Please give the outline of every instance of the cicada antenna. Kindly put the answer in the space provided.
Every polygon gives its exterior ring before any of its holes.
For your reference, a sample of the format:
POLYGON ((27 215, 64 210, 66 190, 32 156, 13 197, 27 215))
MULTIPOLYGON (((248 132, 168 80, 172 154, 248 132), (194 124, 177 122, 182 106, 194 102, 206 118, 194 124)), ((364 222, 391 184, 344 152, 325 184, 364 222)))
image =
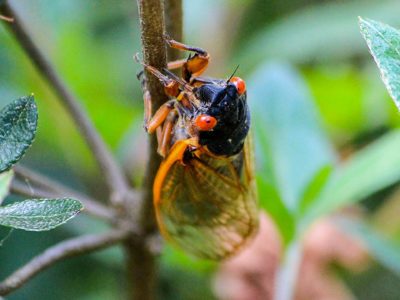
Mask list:
POLYGON ((226 83, 229 83, 232 78, 233 78, 237 71, 240 65, 237 65, 230 77, 227 79, 226 83))

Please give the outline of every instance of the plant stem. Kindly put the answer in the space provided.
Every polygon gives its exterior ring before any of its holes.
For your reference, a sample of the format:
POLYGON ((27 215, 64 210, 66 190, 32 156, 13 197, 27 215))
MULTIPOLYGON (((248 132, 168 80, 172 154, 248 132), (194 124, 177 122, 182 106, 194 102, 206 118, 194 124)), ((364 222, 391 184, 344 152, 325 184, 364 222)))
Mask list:
POLYGON ((25 27, 22 23, 18 15, 6 0, 0 7, 0 13, 12 17, 14 21, 6 24, 38 70, 57 94, 62 103, 73 118, 94 156, 105 178, 111 193, 110 199, 116 206, 120 206, 126 196, 129 192, 129 186, 122 170, 118 165, 107 146, 104 142, 85 112, 79 101, 68 88, 48 59, 44 55, 31 38, 25 27))
MULTIPOLYGON (((181 42, 183 41, 183 25, 182 27, 183 21, 182 0, 165 0, 165 11, 166 33, 174 39, 181 42)), ((179 59, 181 56, 182 51, 168 47, 167 50, 167 55, 168 61, 173 61, 179 59)))
POLYGON ((69 188, 62 185, 40 174, 26 168, 17 165, 14 169, 15 174, 23 180, 26 181, 25 184, 13 180, 10 191, 23 196, 45 198, 62 197, 73 197, 81 201, 84 206, 84 212, 104 220, 110 223, 115 223, 115 214, 113 209, 100 204, 100 202, 69 188), (32 183, 32 187, 28 186, 32 183))
POLYGON ((6 295, 17 289, 40 272, 49 267, 56 262, 66 258, 91 252, 117 244, 126 239, 130 233, 128 231, 118 230, 113 230, 105 234, 88 235, 64 241, 54 246, 49 248, 16 271, 2 282, 0 284, 0 295, 6 295))
POLYGON ((10 190, 10 192, 15 194, 32 198, 49 198, 56 197, 54 193, 52 192, 47 191, 40 188, 34 188, 29 186, 25 183, 22 183, 14 180, 11 185, 10 190))
POLYGON ((157 264, 154 254, 150 252, 147 244, 145 243, 146 237, 142 237, 135 240, 131 239, 125 244, 126 262, 127 268, 128 290, 128 299, 137 300, 135 299, 148 300, 156 299, 157 281, 157 277, 158 273, 157 264))
POLYGON ((294 299, 297 280, 301 261, 302 255, 302 246, 300 242, 296 239, 289 245, 285 252, 283 261, 279 268, 276 281, 275 297, 273 298, 276 300, 289 300, 294 299))
MULTIPOLYGON (((155 176, 161 161, 161 157, 157 154, 157 142, 155 136, 151 136, 149 146, 149 159, 145 176, 144 185, 142 207, 140 213, 140 223, 143 229, 143 237, 139 243, 132 240, 126 244, 126 250, 128 265, 128 276, 131 288, 129 299, 155 299, 155 295, 157 278, 157 268, 156 259, 146 243, 148 239, 156 230, 156 222, 154 217, 152 188, 155 176)), ((166 67, 166 44, 163 37, 165 30, 163 0, 137 0, 140 21, 143 59, 144 63, 161 70, 166 67)), ((150 93, 152 100, 152 112, 156 111, 167 99, 163 87, 155 77, 146 72, 146 88, 150 93)), ((176 28, 182 28, 181 19, 176 20, 170 19, 178 23, 176 28)), ((173 31, 169 34, 175 34, 173 31)), ((171 17, 167 14, 168 19, 171 17)))
MULTIPOLYGON (((140 21, 143 58, 144 63, 154 67, 159 70, 161 70, 166 67, 166 44, 163 37, 165 32, 164 21, 164 9, 162 0, 138 0, 139 15, 140 21)), ((155 221, 152 202, 153 197, 152 192, 152 187, 155 176, 161 161, 161 157, 157 152, 157 143, 155 135, 150 136, 149 155, 149 159, 145 176, 144 185, 144 198, 140 223, 142 224, 146 232, 154 231, 155 227, 155 221)), ((158 79, 146 71, 146 85, 147 89, 150 93, 152 100, 152 112, 156 111, 167 99, 164 89, 158 79)))

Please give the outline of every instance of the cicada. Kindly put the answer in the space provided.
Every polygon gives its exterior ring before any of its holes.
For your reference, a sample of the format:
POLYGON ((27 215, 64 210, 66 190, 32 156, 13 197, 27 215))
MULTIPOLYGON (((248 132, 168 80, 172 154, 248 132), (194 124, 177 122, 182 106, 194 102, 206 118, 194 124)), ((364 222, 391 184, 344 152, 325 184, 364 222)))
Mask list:
POLYGON ((151 97, 146 88, 146 79, 141 78, 144 89, 145 117, 145 129, 150 133, 157 133, 158 153, 164 158, 155 177, 153 188, 153 197, 156 216, 160 231, 165 238, 185 251, 200 258, 216 260, 223 259, 237 252, 254 234, 258 227, 258 214, 251 140, 249 136, 250 115, 247 103, 245 82, 241 78, 232 76, 227 79, 217 79, 200 76, 207 67, 210 56, 205 50, 183 44, 172 39, 166 38, 167 45, 176 49, 193 52, 187 59, 168 63, 168 68, 160 70, 142 63, 147 72, 158 78, 170 99, 151 116, 151 97), (178 77, 169 70, 182 68, 182 77, 178 77))

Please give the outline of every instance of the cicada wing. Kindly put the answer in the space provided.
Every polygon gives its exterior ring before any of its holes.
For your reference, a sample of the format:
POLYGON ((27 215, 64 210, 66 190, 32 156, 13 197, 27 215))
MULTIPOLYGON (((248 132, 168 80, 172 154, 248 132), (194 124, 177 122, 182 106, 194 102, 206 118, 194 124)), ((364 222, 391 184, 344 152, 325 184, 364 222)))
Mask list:
POLYGON ((252 165, 252 155, 246 153, 249 146, 245 146, 244 151, 233 158, 216 158, 206 155, 189 160, 185 166, 177 162, 172 166, 165 179, 162 187, 160 200, 156 208, 161 231, 169 240, 188 252, 198 257, 217 260, 227 257, 241 247, 255 231, 258 226, 258 217, 254 179, 250 169, 252 165))

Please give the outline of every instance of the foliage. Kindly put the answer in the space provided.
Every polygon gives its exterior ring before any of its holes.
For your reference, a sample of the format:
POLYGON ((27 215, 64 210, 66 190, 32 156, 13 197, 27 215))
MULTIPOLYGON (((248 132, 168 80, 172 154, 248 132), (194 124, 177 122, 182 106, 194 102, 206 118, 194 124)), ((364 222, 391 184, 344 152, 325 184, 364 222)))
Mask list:
POLYGON ((381 73, 383 81, 386 87, 398 108, 400 109, 400 32, 394 28, 390 26, 373 20, 360 18, 360 29, 363 36, 366 41, 371 53, 375 60, 381 73))
POLYGON ((78 201, 73 199, 63 198, 65 199, 31 199, 0 207, 0 225, 31 231, 45 231, 53 229, 65 223, 79 213, 83 208, 82 204, 78 201))
MULTIPOLYGON (((364 19, 360 17, 359 20, 360 30, 377 65, 384 83, 397 108, 400 109, 400 79, 399 75, 400 69, 400 31, 386 24, 369 19, 364 19)), ((345 220, 346 227, 354 234, 363 239, 370 250, 379 261, 389 269, 399 274, 400 270, 399 257, 400 245, 389 239, 366 224, 358 223, 353 223, 345 220)), ((386 180, 394 182, 400 176, 399 165, 399 161, 386 161, 387 156, 393 157, 397 156, 399 145, 399 131, 392 133, 391 139, 387 138, 382 145, 381 151, 374 151, 379 155, 363 157, 365 169, 368 169, 368 173, 374 174, 374 178, 369 179, 369 186, 373 188, 381 182, 386 180), (378 169, 373 167, 380 165, 378 169)), ((360 193, 364 193, 361 189, 355 188, 360 193)))
MULTIPOLYGON (((288 249, 292 249, 315 220, 354 204, 363 205, 365 198, 372 197, 380 206, 385 206, 389 188, 399 182, 399 116, 376 77, 376 71, 357 31, 357 15, 365 15, 398 25, 399 2, 395 0, 349 1, 298 1, 289 11, 277 10, 271 20, 258 22, 251 13, 262 3, 267 6, 275 4, 259 0, 209 2, 197 3, 185 0, 185 40, 208 50, 213 58, 208 75, 223 78, 239 63, 238 75, 246 79, 257 145, 257 177, 261 206, 274 218, 288 249), (225 30, 235 25, 235 30, 225 30)), ((137 23, 132 26, 132 15, 136 14, 131 1, 110 2, 104 1, 95 10, 89 2, 40 0, 32 4, 28 0, 19 6, 33 21, 32 31, 42 33, 33 35, 82 100, 96 126, 136 182, 146 161, 142 138, 137 129, 142 121, 142 106, 139 83, 135 83, 135 74, 139 67, 132 62, 132 53, 140 51, 137 23)), ((55 97, 22 55, 8 34, 0 30, 3 46, 0 51, 0 62, 3 70, 14 70, 0 73, 1 102, 31 90, 37 95, 40 112, 38 135, 24 162, 81 191, 104 197, 104 185, 94 171, 92 159, 62 107, 53 101, 55 97)), ((46 278, 45 274, 9 299, 38 298, 46 299, 63 298, 115 298, 119 284, 114 277, 123 267, 122 252, 108 251, 67 266, 56 266, 46 278), (85 286, 75 280, 78 274, 89 279, 85 286), (99 269, 107 279, 98 280, 99 269), (63 286, 59 290, 44 288, 49 286, 63 286)), ((397 93, 398 72, 390 72, 398 66, 397 31, 390 26, 367 19, 361 19, 360 23, 363 34, 395 101, 399 101, 397 93)), ((43 237, 16 232, 3 249, 14 255, 2 253, 1 279, 18 265, 13 256, 23 256, 26 249, 43 250, 48 239, 54 241, 73 235, 99 230, 105 224, 93 222, 83 216, 73 223, 43 237)), ((208 278, 215 267, 201 261, 193 261, 167 246, 161 257, 166 293, 172 300, 180 297, 172 287, 192 286, 197 276, 208 278), (180 268, 178 276, 173 268, 180 268), (194 269, 199 273, 192 276, 194 269)), ((376 211, 370 211, 362 225, 368 229, 355 230, 349 223, 342 223, 343 228, 363 240, 381 264, 398 273, 397 254, 398 246, 387 233, 377 230, 367 221, 376 211)), ((11 182, 12 171, 0 173, 0 195, 5 195, 11 182)), ((279 1, 282 7, 289 6, 290 0, 279 1)), ((78 204, 70 213, 80 210, 78 204)))
POLYGON ((0 173, 0 205, 9 192, 9 188, 13 177, 13 172, 11 171, 6 172, 0 173))
MULTIPOLYGON (((36 105, 33 96, 19 98, 5 107, 0 113, 0 204, 8 193, 13 174, 11 171, 5 172, 20 160, 32 143, 36 134, 38 114, 36 105)), ((80 212, 83 208, 82 204, 77 200, 65 198, 66 199, 31 199, 4 206, 0 206, 0 225, 30 231, 47 231, 63 224, 80 212)))
POLYGON ((32 143, 36 134, 37 120, 37 109, 32 95, 27 97, 23 97, 16 100, 4 108, 0 113, 0 172, 7 170, 14 164, 20 160, 32 143))

